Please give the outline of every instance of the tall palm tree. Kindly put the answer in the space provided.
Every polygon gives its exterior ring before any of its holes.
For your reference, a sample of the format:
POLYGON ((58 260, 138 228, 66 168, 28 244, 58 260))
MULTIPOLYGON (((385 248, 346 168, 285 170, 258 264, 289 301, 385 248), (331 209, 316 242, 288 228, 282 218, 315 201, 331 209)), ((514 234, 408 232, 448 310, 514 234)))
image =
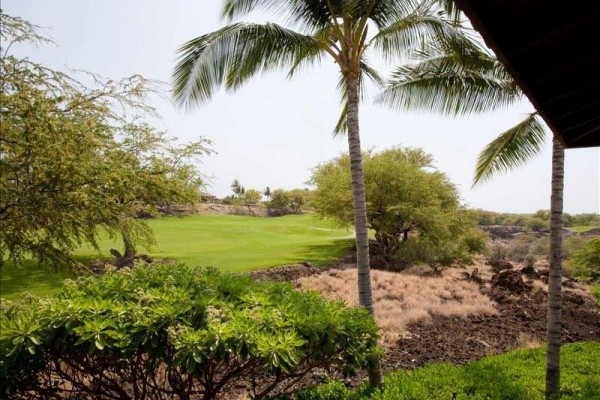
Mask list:
MULTIPOLYGON (((462 48, 448 42, 425 49, 414 54, 414 62, 396 69, 378 101, 400 109, 418 109, 453 115, 478 113, 495 110, 519 102, 523 96, 521 90, 502 64, 482 46, 462 48)), ((547 337, 546 384, 546 399, 559 397, 560 383, 561 294, 562 251, 564 164, 564 147, 559 138, 553 137, 551 209, 550 265, 548 289, 547 337)), ((474 185, 495 175, 515 168, 525 163, 539 153, 548 134, 537 113, 533 112, 522 121, 501 134, 484 148, 479 155, 475 171, 474 185)))
POLYGON ((184 44, 179 50, 179 59, 173 74, 174 82, 174 96, 177 104, 183 107, 190 107, 209 99, 219 86, 234 90, 258 73, 276 69, 287 69, 291 78, 299 68, 317 64, 326 56, 336 63, 340 73, 339 84, 343 110, 335 131, 347 131, 351 170, 357 255, 359 301, 369 312, 373 313, 369 263, 369 250, 365 192, 359 131, 359 104, 366 77, 378 85, 384 80, 368 61, 367 53, 381 56, 384 60, 393 61, 429 41, 461 41, 464 33, 456 24, 452 16, 444 11, 446 1, 420 0, 225 0, 222 14, 231 23, 218 30, 198 37, 184 44), (283 19, 287 25, 231 22, 235 19, 246 16, 254 11, 269 12, 283 19))

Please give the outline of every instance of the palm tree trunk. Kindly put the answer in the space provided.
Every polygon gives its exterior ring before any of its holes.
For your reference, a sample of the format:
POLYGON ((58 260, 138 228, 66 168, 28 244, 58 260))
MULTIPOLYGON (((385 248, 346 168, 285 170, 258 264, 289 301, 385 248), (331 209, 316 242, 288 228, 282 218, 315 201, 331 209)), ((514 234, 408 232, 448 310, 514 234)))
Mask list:
MULTIPOLYGON (((365 188, 359 129, 359 82, 357 73, 350 73, 346 76, 348 93, 347 112, 348 138, 351 174, 351 180, 354 210, 355 240, 356 240, 358 283, 359 302, 361 306, 367 309, 370 314, 374 315, 370 274, 369 246, 365 188)), ((369 378, 371 386, 380 386, 382 382, 382 375, 379 357, 374 357, 369 368, 369 378)))
POLYGON ((354 212, 354 221, 356 237, 358 280, 359 301, 361 306, 365 308, 373 315, 372 294, 370 275, 370 269, 366 199, 359 129, 359 119, 358 115, 359 105, 359 99, 358 76, 354 73, 350 73, 347 78, 348 90, 348 106, 347 115, 349 151, 351 167, 351 178, 354 212))
POLYGON ((553 143, 552 173, 551 212, 550 253, 550 264, 548 288, 547 335, 546 366, 546 400, 554 399, 559 397, 560 391, 560 349, 562 328, 561 323, 561 292, 562 270, 563 200, 564 176, 564 147, 558 138, 554 136, 553 143))

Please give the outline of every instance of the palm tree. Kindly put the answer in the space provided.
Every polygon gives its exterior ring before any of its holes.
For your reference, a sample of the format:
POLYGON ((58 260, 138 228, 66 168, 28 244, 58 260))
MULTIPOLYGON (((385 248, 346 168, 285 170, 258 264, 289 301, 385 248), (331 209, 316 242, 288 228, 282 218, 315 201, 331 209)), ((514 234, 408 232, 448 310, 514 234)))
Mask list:
POLYGON ((187 42, 179 50, 179 60, 174 72, 174 94, 177 105, 189 107, 209 99, 219 86, 235 90, 257 73, 277 69, 287 69, 291 78, 300 67, 317 64, 325 57, 329 57, 336 63, 340 73, 339 87, 342 99, 342 113, 336 128, 337 132, 346 130, 350 155, 356 238, 360 304, 373 314, 369 264, 369 249, 363 172, 359 131, 359 104, 366 77, 378 85, 383 81, 379 74, 368 62, 367 52, 377 52, 386 60, 391 61, 430 40, 460 40, 463 33, 437 1, 391 0, 225 0, 222 15, 230 21, 256 11, 266 11, 283 18, 290 26, 286 27, 273 23, 260 24, 236 22, 187 42))
MULTIPOLYGON (((415 63, 397 68, 378 101, 400 109, 422 109, 452 115, 479 113, 498 109, 520 101, 523 96, 521 90, 502 64, 490 53, 481 46, 462 48, 446 42, 415 53, 415 63)), ((561 293, 564 165, 564 146, 556 135, 553 140, 551 210, 550 265, 548 288, 546 388, 546 398, 551 399, 559 396, 560 384, 561 293)), ((515 168, 525 163, 539 153, 548 134, 537 113, 533 112, 518 124, 501 134, 484 148, 478 157, 474 180, 475 185, 498 174, 515 168)))

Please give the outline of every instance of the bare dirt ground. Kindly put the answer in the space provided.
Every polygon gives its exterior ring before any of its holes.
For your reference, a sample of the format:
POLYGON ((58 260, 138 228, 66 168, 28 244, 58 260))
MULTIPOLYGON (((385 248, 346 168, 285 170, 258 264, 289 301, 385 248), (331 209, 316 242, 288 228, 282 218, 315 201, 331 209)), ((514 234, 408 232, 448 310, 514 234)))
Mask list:
MULTIPOLYGON (((519 348, 535 346, 544 341, 546 329, 547 266, 542 261, 536 264, 533 271, 522 273, 523 264, 514 263, 512 269, 493 279, 496 271, 480 257, 474 265, 445 269, 439 277, 424 268, 411 268, 400 273, 385 272, 373 270, 374 296, 386 304, 376 309, 376 317, 382 326, 383 343, 386 348, 384 369, 413 368, 432 362, 447 362, 461 364, 490 355, 502 353, 519 348), (412 312, 405 306, 414 306, 419 304, 419 311, 412 312), (514 284, 513 279, 523 279, 514 284)), ((328 297, 342 299, 354 305, 355 280, 354 257, 348 256, 329 267, 320 268, 305 264, 277 268, 253 273, 254 278, 292 282, 296 287, 320 290, 328 297)), ((563 295, 563 342, 600 340, 600 311, 585 285, 565 279, 563 295)))

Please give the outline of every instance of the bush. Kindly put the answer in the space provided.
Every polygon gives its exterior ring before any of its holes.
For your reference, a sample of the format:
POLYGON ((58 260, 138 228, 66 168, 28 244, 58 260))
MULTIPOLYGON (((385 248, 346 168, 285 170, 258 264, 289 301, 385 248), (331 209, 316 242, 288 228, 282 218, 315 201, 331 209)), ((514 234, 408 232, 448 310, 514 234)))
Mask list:
POLYGON ((600 278, 600 238, 595 238, 590 240, 581 248, 573 253, 569 258, 565 264, 567 271, 572 275, 579 278, 590 279, 596 279, 600 278))
POLYGON ((509 256, 508 246, 502 242, 494 241, 489 245, 487 251, 487 255, 490 260, 495 262, 499 261, 506 260, 509 256))
POLYGON ((599 286, 595 286, 592 290, 592 293, 596 299, 598 303, 599 307, 600 305, 600 285, 597 285, 599 286))
MULTIPOLYGON (((445 174, 435 169, 433 158, 420 149, 397 147, 379 152, 369 151, 363 153, 364 180, 367 199, 366 207, 368 223, 374 234, 373 252, 389 261, 396 259, 411 262, 420 261, 437 265, 463 261, 469 258, 469 247, 463 240, 463 235, 469 235, 477 226, 477 216, 462 205, 456 187, 445 174), (415 254, 419 254, 418 259, 413 258, 415 254)), ((350 172, 350 159, 346 154, 318 166, 314 169, 310 183, 316 187, 311 204, 317 216, 331 219, 344 226, 351 226, 354 221, 354 211, 350 172)))
POLYGON ((463 243, 466 245, 468 252, 473 254, 485 252, 487 248, 488 241, 489 237, 486 233, 477 229, 478 230, 473 230, 468 232, 463 235, 462 238, 463 243))
POLYGON ((270 214, 274 216, 292 214, 300 214, 310 201, 312 193, 309 189, 297 189, 286 191, 281 189, 277 189, 272 192, 271 199, 267 204, 270 214))
POLYGON ((545 220, 541 218, 537 217, 533 217, 526 222, 526 226, 533 231, 537 232, 542 230, 548 228, 548 222, 545 220))
POLYGON ((565 237, 563 241, 563 257, 568 259, 573 255, 578 252, 585 247, 590 240, 589 238, 584 237, 577 235, 571 235, 565 237))
POLYGON ((433 241, 426 237, 415 237, 406 239, 395 253, 394 258, 400 261, 415 264, 425 263, 433 267, 444 266, 449 266, 454 263, 463 264, 468 264, 472 263, 472 254, 467 246, 461 240, 451 241, 433 241))
MULTIPOLYGON (((408 400, 450 399, 493 400, 544 400, 545 355, 543 347, 538 349, 518 350, 502 355, 489 357, 464 366, 456 366, 448 364, 433 364, 414 370, 402 370, 386 375, 384 388, 371 393, 360 388, 355 391, 346 388, 340 383, 332 383, 316 388, 312 388, 298 393, 296 400, 312 399, 318 400, 408 400)), ((567 344, 561 348, 561 400, 585 400, 600 399, 600 382, 597 378, 600 374, 600 342, 567 344)))
POLYGON ((284 392, 293 381, 316 369, 348 374, 365 365, 377 346, 377 326, 367 312, 361 309, 351 309, 338 302, 326 301, 315 293, 294 291, 290 284, 258 283, 247 277, 222 275, 213 270, 163 265, 110 272, 100 277, 88 277, 68 282, 59 297, 47 299, 29 298, 18 304, 4 302, 1 320, 0 353, 0 394, 13 398, 53 398, 70 395, 79 398, 96 398, 102 394, 107 398, 136 399, 198 396, 207 400, 217 398, 234 385, 246 384, 254 398, 284 392))

